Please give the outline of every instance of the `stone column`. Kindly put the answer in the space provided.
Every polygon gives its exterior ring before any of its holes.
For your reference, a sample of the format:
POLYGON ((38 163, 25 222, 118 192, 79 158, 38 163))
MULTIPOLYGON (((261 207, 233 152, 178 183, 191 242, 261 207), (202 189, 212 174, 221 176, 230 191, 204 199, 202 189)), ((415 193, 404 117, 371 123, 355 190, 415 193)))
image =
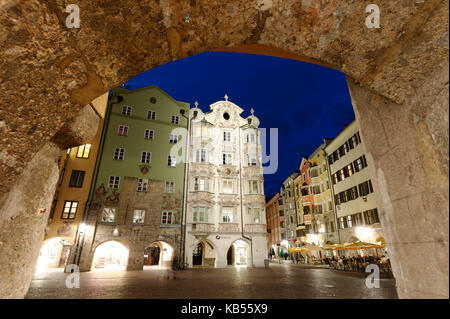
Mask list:
POLYGON ((366 155, 377 200, 377 205, 396 282, 399 298, 449 298, 449 212, 448 153, 449 149, 448 132, 448 62, 430 74, 428 78, 403 105, 399 105, 369 90, 354 84, 354 80, 348 79, 356 119, 360 124, 360 133, 366 148, 366 155))
POLYGON ((6 197, 5 203, 0 209, 0 298, 23 298, 27 292, 38 258, 50 209, 58 178, 58 159, 62 150, 53 143, 48 142, 40 150, 21 173, 17 182, 6 197))

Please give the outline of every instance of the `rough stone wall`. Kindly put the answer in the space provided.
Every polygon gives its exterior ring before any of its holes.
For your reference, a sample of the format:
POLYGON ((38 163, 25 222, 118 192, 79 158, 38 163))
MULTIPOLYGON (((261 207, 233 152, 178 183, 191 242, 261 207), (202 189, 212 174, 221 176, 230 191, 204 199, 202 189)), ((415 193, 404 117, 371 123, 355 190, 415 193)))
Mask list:
MULTIPOLYGON (((433 71, 448 60, 448 0, 377 0, 381 13, 381 29, 367 29, 364 24, 366 16, 365 7, 370 1, 316 0, 253 0, 185 0, 131 0, 127 1, 97 0, 80 2, 81 29, 69 29, 65 27, 65 7, 71 1, 61 0, 5 0, 0 3, 0 131, 0 143, 0 229, 17 226, 3 217, 9 196, 19 196, 10 193, 20 182, 32 160, 49 140, 86 104, 107 90, 150 68, 200 52, 226 47, 231 51, 246 51, 244 45, 253 45, 253 53, 273 55, 273 47, 343 71, 362 86, 397 103, 398 113, 391 115, 404 121, 413 102, 417 118, 410 128, 419 139, 426 156, 417 158, 416 168, 428 171, 448 169, 448 134, 442 127, 446 124, 448 92, 433 76, 433 71), (423 87, 430 95, 425 99, 412 101, 411 95, 423 87)), ((436 184, 448 189, 447 175, 427 175, 425 185, 430 191, 436 184)), ((24 236, 16 239, 21 246, 31 245, 26 232, 42 231, 40 224, 36 223, 23 230, 24 236)), ((397 130, 393 135, 400 145, 411 137, 397 130)), ((23 280, 16 281, 17 291, 25 291, 29 281, 23 280)), ((447 205, 449 198, 438 193, 434 202, 447 205)), ((379 142, 369 144, 375 150, 385 147, 379 142)), ((433 228, 423 229, 423 233, 431 234, 433 228)), ((359 120, 367 119, 365 113, 360 113, 359 120)), ((0 296, 21 296, 12 292, 0 296)), ((373 126, 368 126, 365 131, 368 135, 373 126)), ((82 141, 76 138, 66 143, 82 141)), ((15 257, 7 263, 18 262, 15 257)), ((36 197, 36 203, 43 199, 36 197)), ((400 296, 409 296, 400 292, 400 296)))
POLYGON ((428 79, 428 83, 416 91, 405 104, 399 105, 373 92, 355 85, 352 80, 348 80, 356 117, 360 124, 362 138, 366 147, 368 161, 386 242, 396 280, 399 298, 448 298, 449 294, 449 236, 448 231, 449 221, 448 148, 448 63, 443 63, 428 79))

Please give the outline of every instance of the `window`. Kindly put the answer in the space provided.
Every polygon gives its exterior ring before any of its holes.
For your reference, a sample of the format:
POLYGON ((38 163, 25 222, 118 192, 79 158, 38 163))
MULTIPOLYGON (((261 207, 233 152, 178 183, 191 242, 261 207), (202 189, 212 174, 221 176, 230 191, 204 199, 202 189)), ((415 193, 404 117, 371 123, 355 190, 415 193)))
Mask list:
POLYGON ((234 181, 225 179, 224 181, 223 179, 223 193, 225 193, 229 194, 233 193, 233 182, 234 181))
POLYGON ((225 223, 232 223, 233 221, 233 208, 223 208, 222 211, 222 222, 225 223))
POLYGON ((259 223, 261 222, 260 215, 260 208, 249 208, 249 212, 253 223, 259 223))
POLYGON ((200 149, 202 150, 197 150, 196 153, 196 162, 206 162, 206 153, 207 155, 206 149, 200 149))
POLYGON ((231 141, 231 132, 229 131, 224 131, 223 134, 224 137, 224 141, 229 142, 231 141))
POLYGON ((367 225, 371 225, 375 223, 380 223, 378 213, 376 208, 374 209, 363 212, 365 221, 367 225))
POLYGON ((116 219, 116 208, 111 208, 105 207, 102 212, 100 221, 106 223, 115 223, 116 219))
POLYGON ((250 180, 249 183, 249 193, 254 194, 258 194, 259 192, 258 188, 258 184, 259 184, 257 180, 250 180))
POLYGON ((193 210, 193 222, 206 222, 207 220, 207 211, 205 207, 194 207, 193 210))
POLYGON ((256 155, 248 155, 248 166, 257 166, 257 159, 256 155))
POLYGON ((148 187, 148 179, 144 179, 140 178, 138 179, 137 190, 139 192, 146 192, 148 187))
POLYGON ((132 107, 130 106, 123 106, 122 109, 122 115, 127 115, 127 116, 131 115, 132 107))
POLYGON ((124 158, 124 154, 125 150, 122 148, 115 148, 114 153, 113 159, 116 160, 123 160, 124 158))
POLYGON ((133 224, 144 224, 145 218, 145 210, 139 210, 135 209, 133 215, 133 224))
POLYGON ((81 188, 83 184, 85 173, 85 171, 73 170, 72 171, 71 177, 69 183, 69 187, 76 187, 81 188))
POLYGON ((161 224, 172 224, 173 220, 173 212, 162 212, 161 224))
POLYGON ((74 219, 75 217, 78 205, 78 201, 65 201, 63 211, 61 217, 61 219, 74 219))
POLYGON ((174 193, 175 189, 175 183, 172 181, 167 181, 165 185, 165 192, 168 193, 174 193))
POLYGON ((358 185, 359 193, 360 196, 364 196, 368 195, 368 194, 373 192, 373 190, 372 185, 370 180, 367 181, 358 185))
POLYGON ((353 223, 352 216, 350 215, 348 216, 347 217, 347 224, 349 228, 353 227, 353 223))
POLYGON ((232 164, 232 154, 230 153, 223 153, 223 165, 228 165, 232 164))
POLYGON ((144 134, 144 138, 146 139, 153 140, 154 138, 154 130, 152 130, 146 129, 144 134))
POLYGON ((147 118, 151 120, 155 120, 156 118, 156 112, 151 110, 149 110, 148 113, 147 118))
POLYGON ((129 127, 128 126, 120 125, 119 124, 118 131, 118 135, 123 136, 127 136, 128 134, 129 127))
POLYGON ((176 157, 172 155, 169 155, 168 158, 168 166, 173 167, 177 166, 176 165, 176 157))
POLYGON ((208 191, 209 189, 209 179, 204 177, 196 177, 194 180, 194 190, 199 191, 208 191))
POLYGON ((116 189, 118 189, 119 188, 120 178, 119 176, 110 176, 109 181, 109 188, 116 189))
POLYGON ((247 134, 247 143, 254 144, 256 143, 256 134, 252 133, 248 133, 250 134, 247 134))
POLYGON ((174 124, 179 124, 179 116, 177 116, 173 115, 172 117, 171 115, 171 123, 174 124))
POLYGON ((89 158, 90 148, 91 148, 91 144, 86 144, 78 147, 77 153, 76 157, 79 158, 85 158, 85 159, 89 158))
POLYGON ((174 144, 178 142, 178 135, 172 134, 170 134, 169 139, 169 143, 174 143, 174 144))
POLYGON ((144 152, 146 151, 142 152, 141 157, 141 163, 147 163, 147 164, 151 163, 151 152, 144 152))

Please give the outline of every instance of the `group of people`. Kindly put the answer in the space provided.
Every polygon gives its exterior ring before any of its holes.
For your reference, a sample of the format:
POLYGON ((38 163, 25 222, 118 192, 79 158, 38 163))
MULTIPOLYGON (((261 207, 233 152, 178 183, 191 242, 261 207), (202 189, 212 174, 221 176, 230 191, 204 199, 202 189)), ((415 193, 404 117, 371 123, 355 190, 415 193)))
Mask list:
POLYGON ((343 256, 341 257, 334 257, 330 258, 326 257, 324 259, 324 263, 328 265, 332 269, 348 271, 365 272, 366 267, 370 264, 375 264, 379 266, 380 272, 391 272, 391 267, 389 258, 383 255, 382 257, 364 256, 359 256, 354 257, 343 256))

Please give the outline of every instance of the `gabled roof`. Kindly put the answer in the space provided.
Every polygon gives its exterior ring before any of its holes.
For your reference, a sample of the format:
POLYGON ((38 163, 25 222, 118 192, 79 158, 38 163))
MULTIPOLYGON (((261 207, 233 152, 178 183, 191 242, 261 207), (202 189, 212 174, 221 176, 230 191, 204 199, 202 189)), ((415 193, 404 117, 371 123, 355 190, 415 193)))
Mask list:
POLYGON ((173 102, 183 107, 189 107, 190 105, 189 103, 175 100, 175 99, 166 92, 156 85, 153 85, 149 86, 135 89, 115 88, 110 91, 112 91, 119 94, 128 94, 145 91, 149 91, 155 89, 156 89, 162 93, 173 102))

